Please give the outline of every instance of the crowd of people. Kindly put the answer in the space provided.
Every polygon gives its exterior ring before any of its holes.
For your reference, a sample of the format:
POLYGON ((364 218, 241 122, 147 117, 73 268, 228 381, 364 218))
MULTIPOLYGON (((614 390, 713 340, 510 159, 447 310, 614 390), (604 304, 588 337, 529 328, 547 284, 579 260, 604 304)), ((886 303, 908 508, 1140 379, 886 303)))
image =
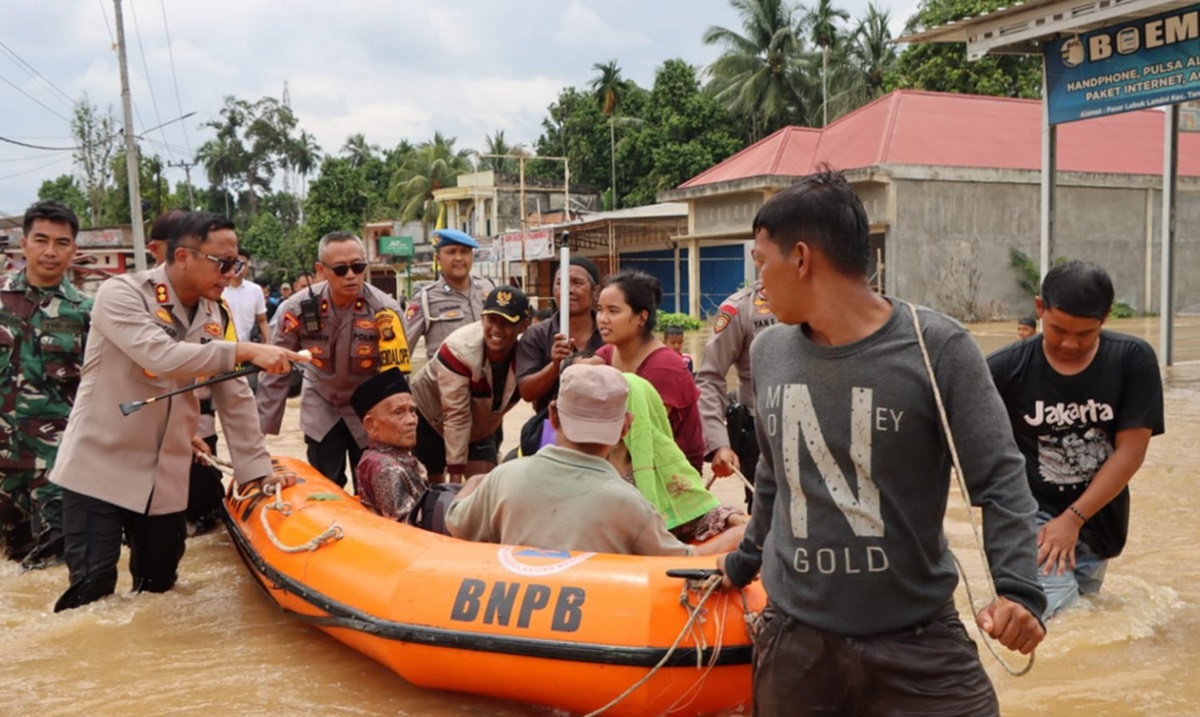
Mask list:
POLYGON ((211 526, 220 509, 220 475, 199 460, 217 450, 213 414, 220 418, 238 484, 288 484, 290 476, 273 474, 263 436, 279 432, 291 385, 302 376, 299 420, 311 465, 384 517, 406 522, 432 485, 453 484, 444 527, 454 537, 543 548, 659 555, 712 555, 729 588, 760 577, 770 601, 755 631, 754 700, 757 714, 999 714, 996 696, 951 598, 959 578, 942 529, 953 465, 960 465, 972 502, 983 510, 984 545, 997 595, 975 618, 980 629, 1010 649, 1030 653, 1046 635, 1046 620, 1103 582, 1108 560, 1120 554, 1129 530, 1129 483, 1163 425, 1162 385, 1154 352, 1144 341, 1103 329, 1115 296, 1109 275, 1093 264, 1069 260, 1048 272, 1018 342, 985 358, 965 328, 940 313, 877 293, 867 281, 869 225, 861 202, 841 174, 823 171, 766 200, 752 223, 757 281, 722 301, 699 361, 684 352, 681 331, 656 327, 663 290, 650 274, 629 269, 606 276, 586 257, 570 258, 566 312, 536 316, 524 291, 473 274, 474 238, 456 230, 435 230, 439 277, 402 305, 366 281, 367 248, 352 232, 333 232, 320 239, 313 274, 281 286, 277 301, 253 281, 233 223, 217 214, 174 210, 152 223, 148 248, 158 263, 150 271, 111 277, 92 300, 63 278, 74 255, 78 221, 65 205, 39 201, 24 215, 24 267, 4 278, 0 316, 0 536, 6 555, 32 569, 66 561, 70 582, 54 610, 77 608, 114 592, 121 541, 128 543, 135 591, 171 589, 189 533, 211 526), (746 479, 746 509, 721 503, 701 478, 706 461, 715 475, 746 479), (504 417, 521 400, 535 409, 510 455, 501 454, 504 417), (198 378, 224 375, 251 363, 264 371, 255 388, 243 376, 188 391, 198 378), (428 360, 414 373, 409 359, 420 341, 428 360), (124 416, 118 407, 136 399, 147 405, 124 416))

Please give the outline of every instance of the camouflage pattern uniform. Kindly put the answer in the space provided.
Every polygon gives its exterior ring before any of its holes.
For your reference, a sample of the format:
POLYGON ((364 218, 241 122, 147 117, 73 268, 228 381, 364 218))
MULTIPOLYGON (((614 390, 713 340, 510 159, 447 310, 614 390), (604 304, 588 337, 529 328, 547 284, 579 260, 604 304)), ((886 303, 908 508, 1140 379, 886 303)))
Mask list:
POLYGON ((89 329, 92 300, 65 280, 54 288, 29 287, 25 271, 10 273, 0 287, 0 488, 0 538, 10 559, 26 559, 27 566, 55 558, 61 551, 61 488, 47 481, 48 472, 54 465, 60 442, 79 385, 85 338, 89 329))

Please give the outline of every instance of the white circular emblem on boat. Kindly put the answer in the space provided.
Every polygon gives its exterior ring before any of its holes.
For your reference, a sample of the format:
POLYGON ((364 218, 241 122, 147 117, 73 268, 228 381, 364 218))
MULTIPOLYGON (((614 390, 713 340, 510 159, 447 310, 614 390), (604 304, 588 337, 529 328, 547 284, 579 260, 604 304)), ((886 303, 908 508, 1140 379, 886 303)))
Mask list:
POLYGON ((531 548, 516 548, 512 546, 504 546, 498 549, 498 558, 501 566, 513 573, 526 576, 541 576, 555 574, 566 570, 587 560, 596 553, 590 551, 572 556, 569 551, 542 550, 531 548), (531 560, 538 561, 534 563, 526 562, 531 560))

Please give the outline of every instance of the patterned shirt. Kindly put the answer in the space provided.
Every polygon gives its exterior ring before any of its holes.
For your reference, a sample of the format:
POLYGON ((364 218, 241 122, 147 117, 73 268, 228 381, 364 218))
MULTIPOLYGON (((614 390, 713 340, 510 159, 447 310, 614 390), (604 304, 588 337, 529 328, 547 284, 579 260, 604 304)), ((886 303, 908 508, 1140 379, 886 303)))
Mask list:
POLYGON ((363 504, 373 512, 382 516, 405 522, 428 486, 426 470, 409 450, 372 441, 358 463, 356 481, 356 486, 363 504))

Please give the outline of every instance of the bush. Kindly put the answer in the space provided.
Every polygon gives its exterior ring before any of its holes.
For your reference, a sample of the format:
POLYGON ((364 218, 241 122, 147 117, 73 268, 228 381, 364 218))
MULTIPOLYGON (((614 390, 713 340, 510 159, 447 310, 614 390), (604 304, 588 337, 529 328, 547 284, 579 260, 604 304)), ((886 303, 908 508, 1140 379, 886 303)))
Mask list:
POLYGON ((1128 303, 1121 301, 1116 301, 1113 305, 1111 310, 1110 317, 1116 319, 1131 318, 1137 316, 1138 312, 1128 303))
POLYGON ((687 314, 679 313, 668 313, 658 310, 656 330, 661 331, 669 327, 681 327, 685 331, 695 331, 699 330, 703 327, 703 323, 687 314))

